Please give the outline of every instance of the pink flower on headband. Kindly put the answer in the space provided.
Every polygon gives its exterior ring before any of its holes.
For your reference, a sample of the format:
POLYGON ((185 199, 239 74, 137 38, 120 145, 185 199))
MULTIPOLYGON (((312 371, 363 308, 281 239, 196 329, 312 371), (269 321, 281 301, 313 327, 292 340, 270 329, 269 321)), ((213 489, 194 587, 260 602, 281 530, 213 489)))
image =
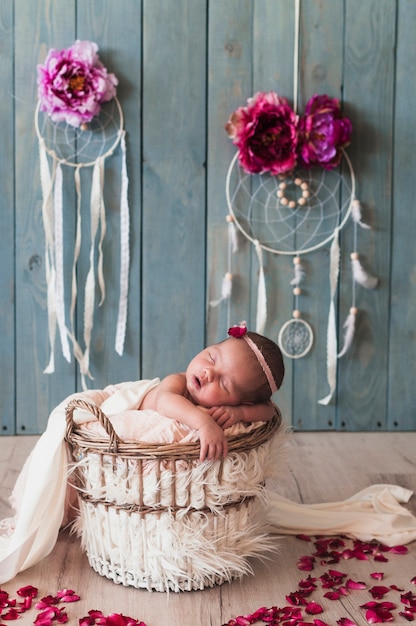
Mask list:
POLYGON ((232 327, 228 329, 228 335, 229 335, 235 338, 240 338, 244 336, 246 334, 247 330, 246 323, 242 321, 239 325, 235 325, 232 327))

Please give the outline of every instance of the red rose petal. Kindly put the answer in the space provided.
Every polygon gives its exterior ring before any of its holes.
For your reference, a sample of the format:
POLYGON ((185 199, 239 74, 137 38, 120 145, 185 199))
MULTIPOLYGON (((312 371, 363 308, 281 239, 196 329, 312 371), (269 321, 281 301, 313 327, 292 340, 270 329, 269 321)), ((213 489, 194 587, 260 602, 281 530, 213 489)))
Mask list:
POLYGON ((414 619, 414 615, 411 611, 405 610, 407 611, 403 611, 399 612, 399 615, 403 617, 408 621, 413 621, 414 619))
POLYGON ((22 597, 29 597, 33 598, 38 594, 38 590, 37 588, 32 586, 33 585, 29 585, 22 587, 17 590, 17 594, 22 597))
POLYGON ((373 586, 373 587, 369 589, 369 593, 371 594, 373 598, 377 599, 381 599, 384 595, 390 591, 390 588, 385 586, 373 586))
POLYGON ((395 546, 389 549, 390 552, 394 554, 403 555, 404 555, 408 553, 408 548, 405 546, 401 545, 399 546, 395 546))
POLYGON ((20 611, 14 608, 8 608, 10 609, 1 615, 1 616, 3 620, 16 620, 20 618, 20 611))
POLYGON ((306 605, 305 611, 307 614, 314 615, 324 612, 322 606, 315 602, 311 602, 306 605))
POLYGON ((367 585, 363 582, 355 581, 351 579, 346 580, 346 585, 347 589, 362 590, 367 588, 367 585))

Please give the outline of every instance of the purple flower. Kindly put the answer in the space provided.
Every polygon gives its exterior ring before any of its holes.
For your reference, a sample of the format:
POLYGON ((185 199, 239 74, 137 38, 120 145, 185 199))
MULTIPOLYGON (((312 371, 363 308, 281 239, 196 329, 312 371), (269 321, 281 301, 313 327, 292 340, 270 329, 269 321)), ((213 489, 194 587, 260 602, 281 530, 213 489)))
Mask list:
POLYGON ((342 148, 346 147, 350 142, 352 127, 351 121, 342 115, 338 99, 329 97, 325 95, 314 95, 307 103, 304 116, 299 121, 299 134, 298 153, 301 164, 307 167, 318 165, 328 170, 337 167, 342 157, 342 148))
POLYGON ((101 103, 111 100, 116 94, 116 87, 118 81, 115 75, 108 72, 99 59, 97 52, 99 47, 93 42, 77 40, 71 47, 60 51, 53 49, 49 51, 44 64, 38 66, 38 95, 40 102, 40 110, 46 112, 54 122, 65 122, 76 127, 89 122, 100 112, 101 103))
POLYGON ((228 135, 239 150, 239 161, 244 170, 249 173, 262 173, 267 171, 274 175, 292 170, 296 164, 297 128, 297 117, 285 98, 281 98, 274 92, 264 93, 260 92, 247 101, 247 106, 238 108, 231 116, 225 127, 228 135))

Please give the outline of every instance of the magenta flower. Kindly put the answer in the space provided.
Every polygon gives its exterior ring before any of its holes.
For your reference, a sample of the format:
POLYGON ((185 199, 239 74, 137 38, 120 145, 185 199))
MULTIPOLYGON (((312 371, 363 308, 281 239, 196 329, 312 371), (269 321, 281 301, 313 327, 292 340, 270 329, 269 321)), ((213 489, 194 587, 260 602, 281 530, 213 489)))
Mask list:
POLYGON ((299 134, 298 153, 301 163, 306 167, 317 165, 329 170, 338 166, 342 156, 342 148, 346 147, 350 142, 352 127, 351 121, 347 118, 342 116, 339 100, 335 98, 331 98, 326 95, 314 95, 307 103, 304 116, 299 121, 299 134))
POLYGON ((73 126, 78 127, 89 122, 99 114, 102 103, 111 100, 116 94, 116 87, 118 81, 115 75, 108 72, 99 59, 97 52, 99 47, 93 42, 77 40, 71 47, 59 51, 53 48, 49 51, 44 64, 38 66, 38 95, 40 103, 40 110, 46 112, 54 122, 65 122, 73 126))
POLYGON ((231 116, 225 127, 228 135, 239 150, 239 161, 244 170, 249 173, 258 173, 269 172, 274 175, 290 171, 296 166, 297 128, 297 117, 285 98, 281 98, 274 92, 265 93, 259 92, 252 98, 248 99, 246 107, 239 107, 231 116))

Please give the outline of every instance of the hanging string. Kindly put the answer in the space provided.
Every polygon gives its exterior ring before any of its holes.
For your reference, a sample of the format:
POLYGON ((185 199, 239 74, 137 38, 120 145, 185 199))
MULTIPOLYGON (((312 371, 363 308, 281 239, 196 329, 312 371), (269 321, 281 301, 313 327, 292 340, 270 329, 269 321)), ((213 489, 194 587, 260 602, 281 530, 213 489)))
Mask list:
POLYGON ((295 23, 294 46, 294 55, 293 72, 294 76, 293 83, 293 110, 297 115, 298 105, 298 86, 299 64, 299 53, 300 31, 300 0, 295 0, 295 23))

